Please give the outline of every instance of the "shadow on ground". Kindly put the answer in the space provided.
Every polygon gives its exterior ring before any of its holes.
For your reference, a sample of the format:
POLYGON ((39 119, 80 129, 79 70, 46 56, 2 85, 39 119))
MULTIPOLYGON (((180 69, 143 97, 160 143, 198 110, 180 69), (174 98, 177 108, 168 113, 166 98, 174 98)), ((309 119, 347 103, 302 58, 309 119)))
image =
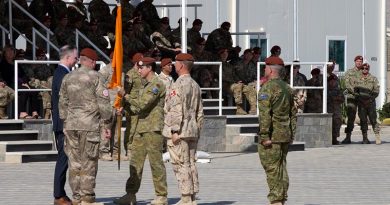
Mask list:
MULTIPOLYGON (((216 201, 216 202, 198 203, 198 205, 227 205, 236 203, 236 201, 216 201)), ((104 203, 104 205, 115 205, 112 201, 118 197, 108 197, 106 198, 98 198, 97 197, 96 202, 104 203)), ((139 200, 137 201, 137 205, 148 205, 153 200, 151 199, 147 200, 139 200)), ((173 204, 177 203, 180 199, 181 198, 168 198, 168 204, 173 204)))

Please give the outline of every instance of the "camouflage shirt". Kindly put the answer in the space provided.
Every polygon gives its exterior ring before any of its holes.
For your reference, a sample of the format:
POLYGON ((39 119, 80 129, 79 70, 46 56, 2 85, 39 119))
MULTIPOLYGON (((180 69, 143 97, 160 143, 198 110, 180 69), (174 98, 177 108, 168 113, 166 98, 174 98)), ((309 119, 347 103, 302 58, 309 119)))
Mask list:
POLYGON ((100 127, 100 120, 110 120, 112 113, 112 107, 109 101, 109 93, 105 86, 99 78, 99 75, 97 71, 91 70, 83 66, 65 76, 62 83, 60 91, 59 108, 60 118, 64 120, 64 129, 67 130, 99 131, 100 127))
POLYGON ((138 123, 136 128, 136 132, 141 133, 159 131, 161 132, 163 128, 164 116, 164 107, 166 91, 165 87, 163 83, 158 77, 154 75, 152 79, 146 83, 140 91, 138 99, 131 100, 130 105, 131 111, 136 114, 138 114, 138 123))
POLYGON ((355 68, 352 68, 347 71, 346 72, 344 76, 346 92, 347 92, 347 98, 349 99, 353 99, 355 98, 354 94, 355 95, 354 89, 355 87, 359 77, 358 77, 361 73, 361 72, 358 68, 354 67, 355 68))
POLYGON ((7 86, 3 87, 5 88, 0 88, 0 107, 6 107, 12 100, 13 102, 14 96, 14 90, 7 86))
POLYGON ((171 138, 171 131, 178 131, 180 138, 199 138, 201 129, 203 125, 203 118, 204 118, 200 87, 190 76, 188 73, 179 77, 173 85, 171 91, 169 95, 166 99, 166 103, 164 109, 165 114, 163 135, 166 137, 171 138))
POLYGON ((260 138, 259 142, 270 139, 273 142, 288 142, 293 141, 296 127, 296 107, 294 106, 292 90, 285 82, 280 79, 271 79, 264 84, 261 88, 258 95, 259 109, 259 122, 260 132, 259 134, 260 138))
POLYGON ((365 98, 373 100, 379 95, 379 88, 380 88, 378 79, 374 76, 369 73, 365 76, 362 74, 358 75, 359 83, 355 88, 356 93, 359 98, 365 98))
POLYGON ((124 87, 126 95, 125 96, 123 101, 124 105, 124 109, 130 114, 133 115, 135 114, 131 112, 130 107, 130 101, 133 100, 137 99, 139 96, 139 91, 142 87, 142 81, 141 77, 136 69, 134 67, 131 69, 126 73, 124 87))

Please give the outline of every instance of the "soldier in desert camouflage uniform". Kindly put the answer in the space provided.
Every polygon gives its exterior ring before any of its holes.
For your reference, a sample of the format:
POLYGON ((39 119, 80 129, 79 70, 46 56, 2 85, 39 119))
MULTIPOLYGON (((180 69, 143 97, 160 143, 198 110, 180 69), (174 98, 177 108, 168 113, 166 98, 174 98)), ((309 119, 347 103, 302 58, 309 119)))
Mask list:
POLYGON ((168 95, 172 86, 172 85, 174 82, 172 77, 170 74, 172 71, 172 60, 169 58, 165 58, 161 60, 161 73, 159 74, 159 78, 164 84, 166 88, 167 94, 168 95))
POLYGON ((0 119, 8 119, 7 113, 6 110, 8 105, 14 98, 14 90, 9 87, 6 85, 4 80, 2 79, 0 79, 0 119))
POLYGON ((181 194, 181 199, 177 205, 196 205, 196 195, 199 191, 198 173, 196 166, 196 155, 197 145, 204 118, 200 87, 191 77, 190 74, 194 59, 191 54, 180 54, 176 56, 176 63, 175 67, 176 71, 179 75, 179 77, 174 84, 169 95, 166 100, 166 104, 164 109, 166 116, 165 115, 163 135, 168 138, 167 144, 170 155, 173 168, 181 194))
POLYGON ((259 97, 259 125, 260 129, 259 138, 258 150, 261 163, 266 173, 269 190, 268 199, 271 205, 283 205, 287 199, 287 193, 289 185, 289 179, 287 171, 286 158, 289 144, 293 142, 296 125, 296 107, 294 106, 292 90, 290 88, 285 82, 281 80, 279 75, 283 68, 283 60, 276 56, 270 56, 266 61, 265 76, 268 80, 261 88, 258 95, 259 97))
MULTIPOLYGON (((96 53, 93 49, 85 48, 80 53, 80 61, 81 67, 65 76, 63 80, 60 92, 59 108, 60 118, 64 120, 65 146, 65 152, 69 159, 69 183, 73 193, 73 204, 95 204, 95 194, 94 190, 96 183, 96 178, 98 167, 98 163, 100 136, 99 132, 101 128, 100 120, 110 120, 112 111, 109 100, 109 93, 105 86, 99 78, 99 74, 94 69, 98 58, 96 53)), ((110 130, 106 127, 103 131, 106 137, 110 137, 110 130)))
POLYGON ((362 73, 356 77, 359 77, 359 82, 355 88, 356 95, 358 107, 358 114, 360 119, 361 129, 363 137, 362 144, 370 144, 367 134, 368 127, 367 118, 368 117, 372 126, 376 139, 376 144, 381 144, 380 134, 380 130, 379 125, 377 121, 376 106, 375 98, 379 95, 379 82, 377 78, 369 73, 370 66, 367 62, 362 65, 362 73))
POLYGON ((136 204, 136 194, 139 190, 141 183, 144 164, 147 156, 148 156, 151 168, 156 198, 150 202, 153 205, 168 205, 167 193, 166 170, 162 159, 163 137, 161 133, 163 126, 164 114, 163 110, 166 92, 164 84, 159 79, 154 72, 156 67, 154 58, 149 57, 143 57, 138 63, 140 76, 147 80, 140 92, 138 98, 134 99, 130 99, 130 110, 134 113, 138 115, 138 123, 135 130, 135 135, 131 144, 130 175, 126 183, 126 194, 120 198, 114 200, 114 203, 123 205, 136 204))

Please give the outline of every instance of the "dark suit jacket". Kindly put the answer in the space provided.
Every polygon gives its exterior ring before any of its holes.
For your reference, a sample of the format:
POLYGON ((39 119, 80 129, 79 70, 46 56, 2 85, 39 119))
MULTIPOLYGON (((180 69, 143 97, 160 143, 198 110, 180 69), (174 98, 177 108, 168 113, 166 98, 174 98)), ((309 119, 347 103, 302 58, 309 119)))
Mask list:
POLYGON ((62 82, 63 79, 66 74, 68 74, 68 70, 63 66, 62 65, 58 65, 58 66, 54 73, 52 85, 52 94, 51 98, 52 106, 52 114, 53 126, 53 130, 54 132, 63 131, 63 120, 60 119, 59 114, 59 106, 58 108, 59 100, 59 94, 62 82))

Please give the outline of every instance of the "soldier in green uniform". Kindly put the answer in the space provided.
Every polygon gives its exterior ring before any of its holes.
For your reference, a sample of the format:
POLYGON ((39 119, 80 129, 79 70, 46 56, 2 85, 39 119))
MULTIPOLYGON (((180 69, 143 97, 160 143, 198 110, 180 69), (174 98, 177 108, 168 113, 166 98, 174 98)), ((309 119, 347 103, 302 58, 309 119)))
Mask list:
POLYGON ((356 83, 358 82, 358 75, 360 75, 360 69, 362 68, 363 58, 361 55, 355 57, 354 62, 355 60, 355 67, 352 68, 347 71, 344 76, 345 82, 347 102, 347 126, 345 129, 346 137, 342 142, 342 144, 350 144, 351 142, 351 134, 353 130, 357 109, 357 103, 355 95, 356 95, 355 90, 356 83))
POLYGON ((287 199, 287 193, 289 185, 289 179, 286 164, 286 160, 289 144, 293 142, 296 125, 296 108, 294 105, 293 93, 289 86, 281 79, 279 75, 283 68, 284 61, 276 56, 270 56, 266 61, 265 76, 268 80, 261 88, 258 94, 259 98, 259 125, 260 129, 259 138, 258 151, 261 163, 266 173, 269 190, 268 199, 272 205, 283 205, 287 199))
POLYGON ((358 114, 360 119, 361 129, 363 137, 362 144, 370 144, 370 141, 368 140, 367 133, 368 128, 367 117, 368 117, 373 128, 375 134, 376 140, 376 144, 381 144, 380 133, 379 135, 380 130, 379 126, 377 122, 376 106, 375 99, 379 93, 379 83, 377 78, 369 73, 370 67, 369 63, 364 63, 362 67, 362 72, 359 76, 360 82, 355 88, 356 96, 358 107, 358 114))
POLYGON ((163 140, 162 131, 164 124, 164 106, 166 91, 164 83, 162 82, 154 72, 156 67, 155 63, 155 59, 148 57, 143 57, 138 63, 140 76, 147 81, 140 91, 138 98, 134 99, 130 99, 130 111, 138 115, 138 122, 136 126, 135 133, 131 147, 130 172, 130 176, 126 183, 126 194, 120 198, 113 200, 115 204, 125 205, 132 204, 136 204, 136 194, 139 190, 141 183, 144 163, 147 156, 148 156, 152 172, 156 198, 150 202, 153 205, 168 205, 167 193, 166 170, 162 158, 163 140))

